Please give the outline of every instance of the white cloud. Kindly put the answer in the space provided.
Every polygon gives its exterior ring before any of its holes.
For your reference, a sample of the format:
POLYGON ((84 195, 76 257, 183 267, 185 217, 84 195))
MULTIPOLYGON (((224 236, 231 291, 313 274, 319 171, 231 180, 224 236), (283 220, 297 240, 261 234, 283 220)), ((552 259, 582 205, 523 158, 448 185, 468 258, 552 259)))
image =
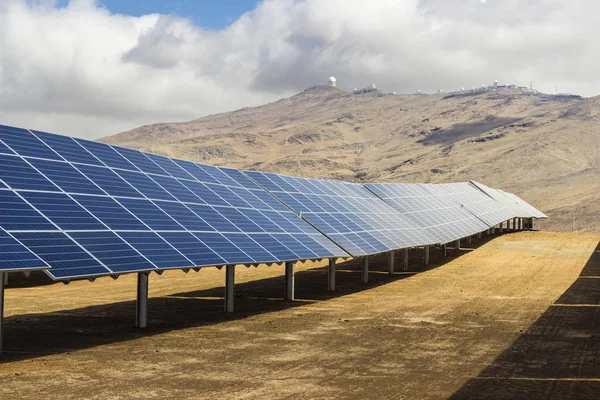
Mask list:
POLYGON ((600 30, 596 21, 600 5, 590 0, 565 2, 561 0, 382 0, 366 2, 362 0, 267 0, 220 32, 206 31, 184 19, 158 15, 135 17, 113 14, 89 0, 74 0, 65 8, 56 8, 51 1, 0 0, 0 122, 86 137, 97 137, 152 122, 193 119, 208 114, 271 101, 319 83, 334 74, 342 88, 351 89, 375 82, 385 90, 401 92, 449 90, 487 83, 496 80, 526 85, 531 79, 538 89, 550 92, 558 85, 560 90, 591 96, 600 93, 600 83, 596 78, 600 52, 595 42, 600 30))

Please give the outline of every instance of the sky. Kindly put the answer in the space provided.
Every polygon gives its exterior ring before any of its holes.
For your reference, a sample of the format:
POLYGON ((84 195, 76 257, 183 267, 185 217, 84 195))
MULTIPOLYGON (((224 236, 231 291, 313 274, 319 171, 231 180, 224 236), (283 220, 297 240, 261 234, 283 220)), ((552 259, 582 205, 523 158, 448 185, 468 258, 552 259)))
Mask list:
POLYGON ((553 94, 556 90, 590 96, 600 95, 600 82, 597 78, 600 56, 598 16, 600 5, 596 0, 359 0, 216 0, 148 0, 144 1, 100 0, 0 0, 0 124, 19 126, 93 139, 156 122, 185 121, 212 114, 262 104, 298 93, 311 86, 326 83, 329 76, 335 76, 340 88, 350 90, 376 83, 381 90, 402 93, 449 91, 499 82, 526 85, 532 80, 536 89, 553 94))

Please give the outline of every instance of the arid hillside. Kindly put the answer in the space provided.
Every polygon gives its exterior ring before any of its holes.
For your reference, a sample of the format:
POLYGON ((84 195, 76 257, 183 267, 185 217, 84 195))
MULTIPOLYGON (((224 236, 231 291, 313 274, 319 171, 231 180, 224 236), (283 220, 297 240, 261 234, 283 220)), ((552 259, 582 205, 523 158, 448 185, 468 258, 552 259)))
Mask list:
POLYGON ((356 181, 401 182, 443 182, 475 180, 516 193, 551 216, 542 229, 591 231, 600 232, 600 97, 587 99, 563 98, 547 95, 525 96, 518 88, 430 95, 384 95, 378 92, 351 94, 335 88, 318 86, 291 97, 263 106, 238 110, 181 123, 165 123, 146 126, 101 139, 101 141, 210 164, 285 173, 306 177, 330 177, 356 181))

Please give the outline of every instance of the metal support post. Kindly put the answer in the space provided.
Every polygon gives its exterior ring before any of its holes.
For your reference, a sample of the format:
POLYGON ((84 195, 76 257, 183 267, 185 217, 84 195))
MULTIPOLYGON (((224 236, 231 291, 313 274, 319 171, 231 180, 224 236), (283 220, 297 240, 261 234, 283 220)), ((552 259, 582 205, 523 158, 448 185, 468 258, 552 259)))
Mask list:
POLYGON ((393 250, 388 253, 388 273, 389 275, 393 275, 395 271, 395 250, 394 252, 393 250))
POLYGON ((455 242, 455 250, 460 250, 461 246, 461 239, 457 239, 455 242))
POLYGON ((479 232, 478 234, 478 238, 481 239, 482 237, 482 232, 479 232))
POLYGON ((225 300, 224 304, 225 312, 231 313, 234 312, 235 304, 234 295, 235 297, 235 265, 226 265, 226 273, 225 296, 225 300))
POLYGON ((519 230, 522 231, 523 231, 523 220, 524 220, 523 218, 519 218, 519 230))
POLYGON ((295 300, 295 279, 294 266, 294 262, 289 261, 285 263, 285 300, 295 300))
POLYGON ((499 233, 502 234, 504 233, 504 224, 502 221, 499 225, 499 233))
POLYGON ((442 254, 443 256, 447 256, 447 246, 446 244, 442 244, 441 247, 442 254))
POLYGON ((472 235, 469 235, 467 238, 467 244, 470 245, 472 244, 472 235))
POLYGON ((366 284, 367 282, 368 284, 369 261, 367 256, 365 256, 362 261, 361 276, 362 282, 366 284))
POLYGON ((328 272, 328 291, 335 291, 336 281, 335 282, 336 274, 336 259, 329 259, 328 272))
POLYGON ((424 263, 425 265, 429 265, 430 251, 430 246, 425 246, 424 249, 424 263))
POLYGON ((137 292, 136 315, 136 328, 147 328, 147 314, 148 292, 148 277, 149 273, 145 272, 138 273, 137 286, 137 292))
POLYGON ((405 271, 408 271, 409 263, 409 249, 405 249, 402 251, 403 257, 403 263, 402 263, 404 272, 405 271))

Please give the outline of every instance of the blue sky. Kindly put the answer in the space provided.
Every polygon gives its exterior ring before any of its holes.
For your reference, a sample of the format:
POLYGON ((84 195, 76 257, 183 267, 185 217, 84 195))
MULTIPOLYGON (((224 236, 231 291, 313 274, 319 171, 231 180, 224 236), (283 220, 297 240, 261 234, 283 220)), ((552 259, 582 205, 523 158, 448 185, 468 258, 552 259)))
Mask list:
MULTIPOLYGON (((254 9, 259 1, 255 0, 145 0, 141 1, 137 0, 97 0, 97 4, 104 6, 112 12, 115 13, 137 16, 154 13, 167 14, 172 14, 192 20, 195 24, 207 29, 212 29, 217 30, 225 27, 230 24, 246 12, 254 9)), ((58 0, 59 7, 67 4, 69 0, 58 0)))

